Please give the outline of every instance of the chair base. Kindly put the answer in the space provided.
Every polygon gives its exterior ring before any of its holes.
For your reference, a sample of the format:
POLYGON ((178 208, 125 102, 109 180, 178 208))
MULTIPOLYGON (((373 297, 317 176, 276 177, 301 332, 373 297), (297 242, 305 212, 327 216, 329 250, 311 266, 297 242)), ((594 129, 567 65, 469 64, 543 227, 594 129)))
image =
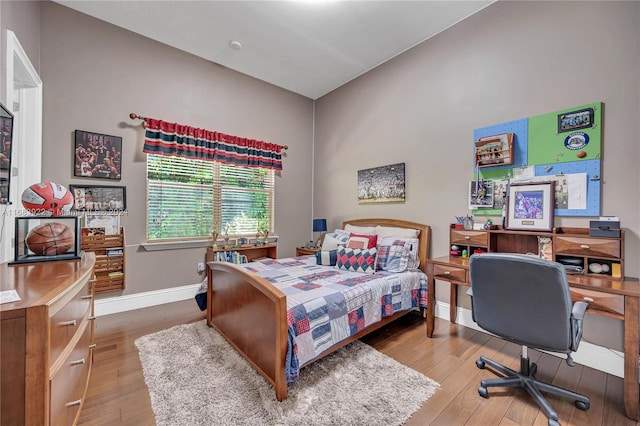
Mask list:
POLYGON ((488 367, 493 370, 506 376, 505 377, 493 379, 486 379, 481 381, 478 392, 483 398, 488 398, 488 387, 523 387, 535 401, 547 417, 549 426, 559 425, 557 412, 551 406, 541 393, 541 391, 551 394, 572 399, 576 407, 582 410, 587 410, 590 406, 590 402, 589 398, 581 394, 544 382, 538 380, 534 377, 537 371, 537 364, 531 363, 527 357, 521 356, 521 371, 517 372, 505 366, 485 357, 481 356, 476 362, 476 366, 481 369, 488 367))

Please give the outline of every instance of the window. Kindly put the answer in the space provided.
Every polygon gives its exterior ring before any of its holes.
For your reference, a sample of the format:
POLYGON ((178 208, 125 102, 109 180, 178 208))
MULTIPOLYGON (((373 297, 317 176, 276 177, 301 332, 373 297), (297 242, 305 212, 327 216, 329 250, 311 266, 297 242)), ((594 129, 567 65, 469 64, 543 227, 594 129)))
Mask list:
POLYGON ((237 235, 255 235, 257 230, 265 228, 273 233, 275 171, 257 168, 248 168, 212 162, 149 154, 147 158, 147 240, 152 241, 175 239, 200 239, 210 237, 214 222, 220 234, 237 235))

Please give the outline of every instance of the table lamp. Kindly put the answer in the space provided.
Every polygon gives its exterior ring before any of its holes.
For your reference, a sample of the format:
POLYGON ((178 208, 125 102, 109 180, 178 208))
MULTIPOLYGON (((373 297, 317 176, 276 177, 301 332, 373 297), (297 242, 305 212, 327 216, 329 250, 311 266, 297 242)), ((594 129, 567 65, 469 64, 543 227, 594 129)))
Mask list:
POLYGON ((316 247, 321 247, 322 243, 322 233, 326 232, 327 230, 327 224, 326 219, 314 219, 313 222, 313 228, 314 236, 316 232, 320 232, 321 234, 319 239, 317 240, 316 247))

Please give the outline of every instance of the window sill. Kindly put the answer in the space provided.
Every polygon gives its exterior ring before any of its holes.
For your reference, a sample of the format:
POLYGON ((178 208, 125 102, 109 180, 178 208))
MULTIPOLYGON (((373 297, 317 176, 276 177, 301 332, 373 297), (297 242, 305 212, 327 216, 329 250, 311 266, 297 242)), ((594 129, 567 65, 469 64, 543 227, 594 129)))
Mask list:
POLYGON ((211 240, 194 240, 190 241, 182 241, 160 242, 151 243, 149 242, 139 244, 147 251, 175 250, 178 249, 201 248, 205 248, 211 246, 211 240))
MULTIPOLYGON (((147 242, 139 244, 147 251, 177 250, 179 249, 206 248, 211 246, 211 239, 206 240, 195 240, 179 241, 157 242, 147 242)), ((268 237, 269 243, 277 243, 279 237, 276 235, 272 235, 268 237)), ((255 238, 249 238, 249 242, 255 242, 255 238)), ((220 239, 218 241, 220 244, 220 239)))

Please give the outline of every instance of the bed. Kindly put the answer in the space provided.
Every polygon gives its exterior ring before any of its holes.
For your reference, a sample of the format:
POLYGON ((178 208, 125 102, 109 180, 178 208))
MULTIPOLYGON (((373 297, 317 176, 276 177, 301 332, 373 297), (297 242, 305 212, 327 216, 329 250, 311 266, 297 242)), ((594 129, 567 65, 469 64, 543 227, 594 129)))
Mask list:
MULTIPOLYGON (((409 303, 396 304, 399 310, 392 309, 386 317, 384 305, 379 320, 362 328, 351 329, 351 335, 328 339, 319 344, 316 339, 314 349, 320 353, 311 356, 307 352, 298 365, 296 357, 302 353, 299 348, 306 345, 295 340, 301 337, 292 336, 291 330, 293 326, 295 313, 287 303, 287 292, 291 303, 298 296, 291 292, 291 287, 283 287, 272 278, 274 267, 283 275, 293 274, 295 269, 311 268, 315 274, 334 277, 336 268, 327 266, 315 268, 315 255, 275 260, 270 259, 243 265, 221 262, 208 262, 207 267, 207 324, 215 329, 261 374, 274 386, 277 400, 286 400, 288 383, 296 372, 291 369, 292 364, 299 369, 363 336, 420 307, 409 303)), ((343 222, 343 227, 376 227, 417 229, 417 258, 419 262, 419 270, 411 271, 426 281, 426 262, 429 250, 430 229, 428 225, 407 221, 391 219, 358 219, 343 222)), ((380 280, 394 280, 399 278, 383 272, 374 274, 380 280)), ((361 280, 352 276, 353 281, 361 280)))

